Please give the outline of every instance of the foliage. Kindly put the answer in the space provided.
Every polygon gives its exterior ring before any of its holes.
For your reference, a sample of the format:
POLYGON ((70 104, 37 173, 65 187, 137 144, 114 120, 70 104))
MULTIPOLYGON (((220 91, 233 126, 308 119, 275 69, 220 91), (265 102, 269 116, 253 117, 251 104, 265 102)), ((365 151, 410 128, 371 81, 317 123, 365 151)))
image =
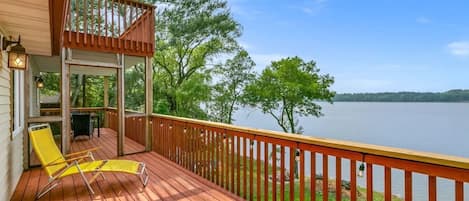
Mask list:
POLYGON ((157 23, 158 27, 156 35, 156 53, 154 56, 154 80, 158 86, 156 87, 155 96, 159 99, 164 99, 155 101, 158 105, 162 104, 167 105, 169 114, 191 117, 198 116, 202 110, 199 103, 207 100, 204 93, 208 93, 210 76, 207 70, 210 63, 217 55, 230 52, 238 46, 236 38, 240 36, 241 28, 239 24, 234 20, 230 12, 226 1, 220 0, 196 0, 192 1, 180 0, 163 0, 158 2, 160 8, 157 13, 157 23), (187 99, 189 94, 195 95, 187 99), (204 88, 205 91, 196 91, 204 88))
POLYGON ((321 108, 315 101, 325 101, 332 102, 335 93, 328 88, 334 83, 334 78, 326 74, 320 76, 319 69, 314 61, 305 62, 299 57, 292 58, 284 58, 279 61, 275 61, 263 71, 260 77, 254 82, 246 88, 245 102, 250 105, 260 108, 263 112, 269 114, 276 119, 278 125, 282 128, 284 132, 291 133, 302 133, 302 128, 298 124, 298 118, 294 115, 305 116, 311 115, 318 117, 322 115, 321 108))
POLYGON ((224 65, 216 65, 215 72, 221 77, 218 83, 213 86, 213 98, 210 103, 209 106, 211 118, 216 121, 231 124, 233 120, 233 114, 238 108, 237 106, 242 98, 245 87, 255 79, 255 74, 252 69, 255 65, 254 61, 250 58, 248 54, 245 50, 240 50, 232 59, 228 59, 224 65))
POLYGON ((399 92, 391 93, 393 92, 379 93, 353 93, 337 94, 333 101, 367 102, 469 102, 469 90, 457 90, 449 90, 451 91, 433 93, 427 92, 424 93, 420 92, 399 92))

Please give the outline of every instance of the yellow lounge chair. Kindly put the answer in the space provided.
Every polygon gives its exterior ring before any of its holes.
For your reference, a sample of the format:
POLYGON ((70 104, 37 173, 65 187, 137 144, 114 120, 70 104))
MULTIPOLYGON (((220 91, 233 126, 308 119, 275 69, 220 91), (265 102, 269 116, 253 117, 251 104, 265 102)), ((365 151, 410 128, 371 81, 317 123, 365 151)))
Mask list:
POLYGON ((96 150, 97 148, 90 149, 66 155, 62 155, 55 142, 49 124, 43 124, 41 125, 33 126, 28 129, 31 143, 35 152, 47 174, 49 177, 49 181, 36 195, 36 199, 38 199, 56 187, 62 178, 74 174, 80 174, 90 194, 95 194, 90 184, 96 180, 99 175, 100 175, 105 179, 103 172, 118 172, 132 174, 138 176, 144 187, 147 185, 149 176, 145 168, 145 163, 128 160, 95 160, 92 151, 96 150), (85 174, 86 173, 92 173, 93 175, 89 181, 85 174))

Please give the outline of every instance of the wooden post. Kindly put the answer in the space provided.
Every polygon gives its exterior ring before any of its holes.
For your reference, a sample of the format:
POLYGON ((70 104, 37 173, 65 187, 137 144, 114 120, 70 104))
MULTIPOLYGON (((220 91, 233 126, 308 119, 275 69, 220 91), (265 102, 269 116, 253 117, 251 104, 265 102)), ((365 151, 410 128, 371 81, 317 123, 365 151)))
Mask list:
MULTIPOLYGON (((103 97, 104 101, 103 106, 106 110, 109 106, 109 76, 104 76, 103 82, 104 86, 104 93, 103 97)), ((108 118, 107 120, 106 115, 104 115, 103 122, 103 127, 107 128, 109 127, 108 122, 108 118)))
POLYGON ((61 106, 62 112, 61 110, 62 118, 62 151, 64 154, 69 153, 70 149, 70 68, 69 64, 65 64, 66 56, 65 58, 66 53, 65 48, 62 48, 61 59, 61 106))
POLYGON ((145 105, 146 121, 145 130, 145 134, 146 144, 145 151, 151 151, 152 149, 152 141, 153 137, 152 124, 153 102, 153 77, 152 62, 152 58, 147 56, 146 58, 145 56, 145 86, 146 84, 145 91, 146 99, 145 105))
MULTIPOLYGON (((29 169, 29 149, 28 151, 29 145, 29 137, 28 130, 29 124, 28 122, 30 114, 30 91, 29 89, 31 84, 30 81, 31 76, 32 78, 31 66, 29 66, 24 73, 24 103, 24 111, 23 120, 24 124, 23 135, 23 168, 25 169, 29 169)), ((31 59, 28 55, 28 60, 31 59)), ((13 85, 10 86, 13 88, 13 85)), ((13 106, 13 104, 10 105, 13 106)))
POLYGON ((124 88, 124 73, 125 69, 124 60, 124 55, 122 54, 118 54, 119 60, 121 67, 117 69, 117 91, 118 89, 117 96, 117 102, 118 124, 118 136, 117 151, 118 156, 123 156, 124 154, 125 124, 125 119, 124 88))

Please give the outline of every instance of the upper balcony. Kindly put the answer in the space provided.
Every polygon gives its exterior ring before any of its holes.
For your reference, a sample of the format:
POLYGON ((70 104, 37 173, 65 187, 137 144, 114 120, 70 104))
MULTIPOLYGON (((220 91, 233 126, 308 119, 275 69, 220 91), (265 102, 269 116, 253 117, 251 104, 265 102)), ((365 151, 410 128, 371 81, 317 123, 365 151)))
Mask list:
POLYGON ((68 0, 65 5, 64 21, 63 28, 63 46, 69 48, 112 53, 120 53, 137 56, 152 56, 154 51, 154 26, 155 22, 154 11, 155 6, 128 0, 68 0))

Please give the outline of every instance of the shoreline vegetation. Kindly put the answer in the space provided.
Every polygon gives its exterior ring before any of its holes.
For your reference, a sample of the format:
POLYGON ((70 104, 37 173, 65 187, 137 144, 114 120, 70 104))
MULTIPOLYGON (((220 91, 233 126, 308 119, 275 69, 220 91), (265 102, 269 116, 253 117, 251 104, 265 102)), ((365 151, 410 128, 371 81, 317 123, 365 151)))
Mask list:
MULTIPOLYGON (((260 193, 261 199, 265 200, 264 188, 265 180, 264 176, 265 171, 268 171, 269 178, 267 179, 268 187, 268 200, 273 200, 272 181, 273 172, 272 171, 272 165, 269 158, 269 164, 267 170, 264 165, 264 160, 260 159, 260 189, 262 189, 260 193)), ((323 178, 321 174, 316 174, 316 190, 315 194, 316 200, 323 200, 322 187, 323 178)), ((246 157, 246 163, 242 160, 239 161, 240 172, 240 176, 250 177, 250 169, 249 165, 250 157, 246 157), (244 166, 246 166, 246 172, 244 172, 244 166)), ((342 180, 341 190, 342 200, 349 201, 350 199, 350 182, 346 180, 342 180)), ((328 178, 328 200, 335 201, 336 195, 335 178, 328 178)), ((311 198, 310 186, 311 182, 310 177, 305 175, 304 182, 304 198, 311 198)), ((366 188, 357 185, 357 201, 366 201, 366 188)), ((299 192, 300 186, 299 179, 295 178, 294 183, 294 201, 300 201, 300 196, 299 192)), ((257 189, 257 159, 253 158, 253 189, 257 189)), ((285 170, 286 181, 284 190, 285 200, 290 200, 289 197, 290 191, 288 179, 289 171, 285 170)), ((383 192, 373 191, 373 201, 383 201, 385 200, 383 192)), ((279 170, 281 166, 277 166, 277 179, 276 190, 277 200, 280 196, 280 183, 279 178, 280 174, 279 170)), ((230 177, 228 174, 228 177, 221 180, 225 182, 226 186, 222 184, 221 185, 224 189, 230 190, 235 187, 229 185, 230 177)), ((392 201, 403 201, 404 199, 396 195, 392 195, 392 201)), ((239 195, 244 195, 244 186, 242 182, 240 184, 239 195)), ((238 174, 235 170, 231 178, 237 178, 238 174)), ((253 200, 257 200, 257 193, 253 192, 253 200)), ((249 198, 249 187, 246 187, 247 193, 247 198, 249 198)), ((233 165, 236 167, 238 162, 236 159, 233 165)), ((227 157, 224 161, 229 161, 227 157)), ((202 170, 201 168, 197 172, 202 170)))
POLYGON ((454 89, 444 92, 391 92, 369 93, 348 93, 336 94, 333 101, 336 102, 456 102, 460 103, 465 102, 469 102, 469 89, 454 89))

